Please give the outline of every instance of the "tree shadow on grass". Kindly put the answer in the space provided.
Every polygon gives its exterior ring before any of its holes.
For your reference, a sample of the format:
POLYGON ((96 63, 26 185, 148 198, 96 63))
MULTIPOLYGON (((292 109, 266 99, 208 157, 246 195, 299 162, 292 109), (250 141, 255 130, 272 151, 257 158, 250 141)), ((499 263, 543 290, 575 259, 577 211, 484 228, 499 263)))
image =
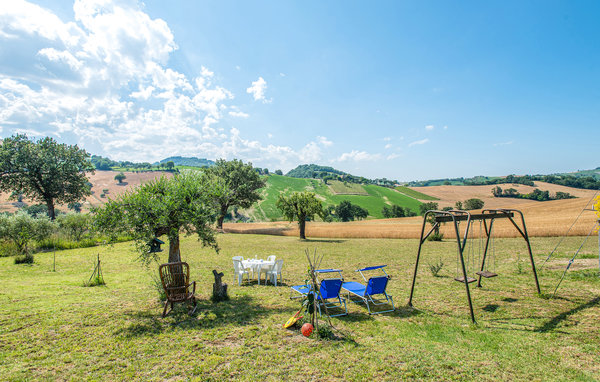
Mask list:
POLYGON ((545 333, 554 330, 559 324, 565 320, 570 316, 581 311, 595 306, 600 303, 600 297, 595 297, 587 302, 579 305, 574 308, 567 311, 559 314, 554 317, 548 321, 538 328, 533 331, 540 332, 545 333))
POLYGON ((347 240, 335 239, 312 239, 308 238, 307 239, 303 239, 299 240, 302 242, 311 243, 345 243, 346 241, 347 240))
POLYGON ((161 311, 151 312, 146 311, 127 314, 127 320, 133 322, 128 326, 117 330, 114 334, 128 338, 155 335, 169 330, 180 329, 207 329, 226 325, 244 326, 252 324, 256 319, 276 313, 287 311, 287 309, 279 309, 267 308, 257 303, 249 296, 240 296, 216 304, 208 300, 197 300, 197 309, 193 315, 188 315, 188 307, 184 304, 176 304, 172 312, 165 318, 161 317, 161 311))
POLYGON ((488 304, 481 309, 488 312, 495 312, 499 307, 499 305, 497 304, 488 304))

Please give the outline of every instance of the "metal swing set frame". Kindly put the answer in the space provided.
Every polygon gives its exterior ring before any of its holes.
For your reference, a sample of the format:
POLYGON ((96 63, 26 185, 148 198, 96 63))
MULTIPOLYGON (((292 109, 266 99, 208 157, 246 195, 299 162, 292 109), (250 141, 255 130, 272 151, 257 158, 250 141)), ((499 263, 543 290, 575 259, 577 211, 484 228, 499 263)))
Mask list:
POLYGON ((464 283, 472 322, 476 324, 469 285, 469 281, 475 281, 468 278, 463 254, 469 237, 469 230, 473 221, 482 221, 486 236, 484 251, 478 275, 478 280, 477 287, 481 287, 482 277, 492 277, 496 274, 490 274, 485 271, 486 262, 493 226, 495 219, 500 219, 507 218, 525 240, 534 277, 537 293, 541 293, 537 274, 523 213, 515 209, 486 209, 477 214, 472 214, 467 211, 457 210, 442 211, 436 210, 429 210, 424 215, 416 261, 412 283, 408 306, 413 307, 412 303, 418 270, 422 247, 427 238, 440 227, 440 223, 452 222, 454 227, 462 272, 462 278, 456 280, 464 283), (427 219, 432 214, 434 219, 434 224, 426 235, 425 230, 427 219), (461 240, 459 224, 462 220, 467 222, 464 234, 461 240), (514 219, 515 213, 520 215, 521 227, 514 219))

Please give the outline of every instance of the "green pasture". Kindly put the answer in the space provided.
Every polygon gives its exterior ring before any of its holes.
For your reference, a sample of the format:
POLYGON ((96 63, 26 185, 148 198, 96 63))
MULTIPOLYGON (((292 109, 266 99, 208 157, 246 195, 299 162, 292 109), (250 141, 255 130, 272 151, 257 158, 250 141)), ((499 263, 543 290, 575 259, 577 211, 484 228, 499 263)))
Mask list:
POLYGON ((438 198, 428 195, 412 189, 405 186, 398 186, 394 188, 401 193, 419 200, 433 200, 431 201, 439 200, 438 198))
POLYGON ((368 195, 364 188, 362 184, 344 182, 331 180, 327 183, 334 194, 351 194, 368 195))
MULTIPOLYGON (((190 264, 192 280, 197 280, 198 312, 189 317, 182 306, 165 319, 161 318, 162 307, 152 278, 156 273, 157 263, 146 269, 138 262, 131 243, 56 252, 56 272, 52 272, 53 253, 36 253, 34 266, 15 265, 11 257, 0 258, 0 380, 318 380, 511 380, 532 381, 596 380, 600 378, 598 355, 600 351, 600 281, 597 270, 597 240, 589 241, 582 250, 582 260, 576 262, 553 300, 536 294, 522 239, 496 239, 496 278, 486 280, 481 290, 471 284, 477 326, 470 323, 463 283, 455 282, 455 241, 426 242, 414 300, 415 310, 406 308, 418 240, 370 239, 312 239, 301 241, 294 237, 226 234, 219 236, 220 254, 202 247, 193 237, 181 241, 182 258, 190 264), (323 267, 341 267, 347 280, 357 279, 355 268, 386 263, 392 277, 389 288, 398 308, 392 313, 370 316, 362 305, 349 304, 350 315, 332 319, 333 337, 323 340, 302 337, 298 330, 285 330, 280 327, 300 306, 289 298, 289 286, 303 282, 306 270, 305 249, 325 254, 323 267), (284 286, 256 285, 255 281, 238 286, 232 279, 232 255, 265 257, 272 254, 283 260, 284 286), (231 300, 217 304, 210 303, 214 269, 224 272, 231 300), (92 273, 94 259, 99 252, 107 286, 82 287, 92 273), (441 260, 444 264, 439 277, 433 277, 427 266, 441 260)), ((570 255, 582 241, 580 237, 566 238, 556 259, 538 273, 544 295, 552 291, 570 255)), ((532 238, 532 245, 538 265, 555 246, 557 238, 532 238)), ((160 253, 163 262, 168 254, 160 253)))
POLYGON ((368 195, 345 195, 341 194, 335 195, 323 181, 315 179, 295 178, 276 175, 271 175, 267 177, 267 186, 261 191, 263 200, 255 204, 247 213, 255 220, 259 221, 282 220, 283 216, 276 206, 276 202, 280 194, 287 194, 297 191, 308 191, 315 192, 318 198, 323 202, 324 206, 338 204, 344 200, 348 200, 353 203, 365 208, 369 211, 369 216, 375 218, 383 218, 382 210, 385 205, 394 204, 408 208, 417 213, 419 212, 419 206, 421 203, 413 198, 389 188, 373 185, 358 185, 362 191, 368 195))

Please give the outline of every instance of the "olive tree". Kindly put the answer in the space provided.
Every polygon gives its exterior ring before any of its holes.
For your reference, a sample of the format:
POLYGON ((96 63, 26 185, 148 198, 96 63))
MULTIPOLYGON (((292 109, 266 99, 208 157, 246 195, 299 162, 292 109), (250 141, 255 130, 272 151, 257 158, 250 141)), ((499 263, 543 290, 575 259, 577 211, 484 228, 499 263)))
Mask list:
POLYGON ((76 241, 80 241, 84 234, 90 230, 92 220, 91 215, 87 214, 75 213, 68 213, 70 214, 59 215, 56 220, 60 228, 72 239, 76 241))
POLYGON ((190 171, 171 178, 164 177, 145 183, 138 187, 128 191, 109 201, 103 206, 94 210, 95 225, 99 232, 106 234, 113 238, 120 234, 125 233, 133 237, 143 263, 147 264, 154 259, 156 254, 150 252, 150 243, 155 238, 166 235, 169 241, 169 262, 176 262, 181 261, 180 248, 180 232, 190 235, 195 233, 203 244, 218 250, 214 231, 211 226, 216 214, 212 198, 222 192, 220 182, 210 182, 208 177, 197 171, 190 171))
POLYGON ((122 172, 121 172, 116 175, 115 175, 114 179, 117 180, 118 184, 123 184, 123 180, 126 179, 126 175, 122 172))
POLYGON ((315 215, 323 216, 323 207, 321 201, 316 198, 315 193, 309 192, 295 192, 288 196, 280 195, 276 203, 277 208, 281 210, 285 218, 290 221, 298 221, 300 234, 300 239, 306 239, 305 232, 305 226, 306 220, 313 220, 315 215))
POLYGON ((77 147, 58 143, 54 139, 47 137, 34 142, 23 135, 18 134, 4 139, 0 147, 0 191, 8 192, 15 191, 22 194, 31 199, 45 203, 48 209, 48 215, 52 221, 55 217, 55 204, 68 203, 76 202, 91 194, 86 173, 93 172, 94 167, 88 159, 89 155, 86 151, 77 147))
POLYGON ((230 207, 235 207, 247 208, 251 207, 253 203, 261 199, 259 190, 266 185, 266 181, 260 177, 253 167, 251 163, 244 164, 241 160, 235 159, 231 161, 226 161, 220 158, 213 167, 206 168, 205 173, 215 181, 221 182, 226 192, 221 192, 214 195, 214 201, 219 208, 217 222, 217 228, 222 229, 223 220, 227 214, 230 207))
POLYGON ((24 255, 31 260, 27 262, 32 262, 33 258, 29 251, 29 245, 31 241, 44 239, 53 233, 54 227, 49 218, 45 216, 36 218, 24 212, 18 212, 11 216, 0 213, 0 238, 12 242, 15 246, 19 255, 24 255))

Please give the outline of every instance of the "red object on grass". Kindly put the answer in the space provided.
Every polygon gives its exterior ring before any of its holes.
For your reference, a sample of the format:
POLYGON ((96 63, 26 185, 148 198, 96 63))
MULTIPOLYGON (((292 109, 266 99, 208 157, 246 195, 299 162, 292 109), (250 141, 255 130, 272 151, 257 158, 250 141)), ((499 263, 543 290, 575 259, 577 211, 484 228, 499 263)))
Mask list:
POLYGON ((301 330, 302 334, 306 337, 309 337, 313 331, 314 328, 312 327, 314 326, 309 323, 305 323, 301 328, 301 330))

